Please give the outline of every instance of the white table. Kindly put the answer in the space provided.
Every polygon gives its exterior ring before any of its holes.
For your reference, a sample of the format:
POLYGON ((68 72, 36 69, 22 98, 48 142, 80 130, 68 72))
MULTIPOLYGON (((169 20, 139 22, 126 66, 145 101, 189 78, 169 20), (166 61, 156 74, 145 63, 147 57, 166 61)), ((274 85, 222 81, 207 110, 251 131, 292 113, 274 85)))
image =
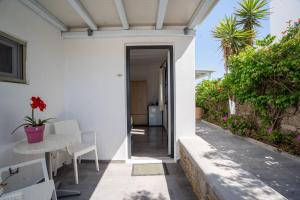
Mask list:
MULTIPOLYGON (((49 177, 49 179, 53 179, 52 172, 51 156, 51 152, 54 152, 58 150, 65 149, 70 145, 76 142, 78 140, 73 135, 69 134, 58 134, 60 135, 52 134, 48 134, 50 135, 46 135, 43 141, 38 143, 29 144, 26 140, 20 142, 15 145, 14 150, 16 153, 29 155, 36 154, 45 154, 46 163, 49 177)), ((80 191, 66 190, 57 190, 57 197, 64 197, 71 196, 80 195, 80 191)))

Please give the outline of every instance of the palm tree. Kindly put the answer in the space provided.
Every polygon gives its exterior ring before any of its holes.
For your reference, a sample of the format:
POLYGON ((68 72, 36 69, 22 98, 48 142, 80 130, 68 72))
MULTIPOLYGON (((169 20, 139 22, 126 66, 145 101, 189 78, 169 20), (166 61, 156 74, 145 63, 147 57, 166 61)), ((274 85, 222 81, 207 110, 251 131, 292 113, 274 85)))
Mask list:
MULTIPOLYGON (((252 36, 256 36, 254 31, 255 27, 260 27, 261 25, 260 21, 264 19, 266 19, 269 14, 268 8, 266 8, 267 4, 268 4, 267 0, 242 0, 239 4, 240 8, 236 10, 235 14, 238 18, 238 25, 242 25, 244 30, 253 31, 254 35, 252 36)), ((248 39, 247 44, 252 46, 254 37, 248 39)))
POLYGON ((228 73, 228 60, 231 55, 238 54, 241 49, 246 46, 246 41, 253 37, 253 32, 249 30, 242 30, 238 28, 238 23, 236 17, 231 16, 229 17, 225 16, 225 17, 215 28, 212 32, 214 37, 220 40, 221 44, 220 46, 222 49, 225 63, 224 68, 225 66, 225 73, 228 73))
MULTIPOLYGON (((229 17, 225 16, 225 17, 213 31, 213 37, 214 37, 220 40, 221 44, 220 47, 223 49, 224 63, 225 72, 227 75, 228 71, 228 60, 231 55, 238 54, 241 49, 246 46, 246 42, 251 38, 253 37, 253 33, 251 30, 247 30, 239 29, 238 24, 236 17, 231 16, 229 17)), ((235 114, 235 104, 234 97, 229 97, 229 102, 228 100, 229 106, 230 114, 235 114)))

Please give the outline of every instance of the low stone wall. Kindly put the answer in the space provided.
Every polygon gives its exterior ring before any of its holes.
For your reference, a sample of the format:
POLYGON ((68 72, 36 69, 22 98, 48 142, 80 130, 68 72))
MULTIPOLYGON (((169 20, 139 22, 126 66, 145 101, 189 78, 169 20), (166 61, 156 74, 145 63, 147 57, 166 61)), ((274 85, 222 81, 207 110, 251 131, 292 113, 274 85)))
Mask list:
POLYGON ((194 192, 198 198, 200 200, 218 200, 212 189, 211 189, 207 183, 206 177, 200 167, 198 167, 196 163, 188 156, 188 153, 186 149, 180 143, 180 164, 192 186, 194 192))
POLYGON ((287 200, 287 199, 267 185, 248 172, 242 169, 239 165, 217 151, 214 147, 198 136, 188 138, 179 138, 179 148, 181 159, 180 164, 192 186, 194 192, 199 200, 238 200, 242 199, 261 200, 265 200, 269 199, 276 200, 287 200))

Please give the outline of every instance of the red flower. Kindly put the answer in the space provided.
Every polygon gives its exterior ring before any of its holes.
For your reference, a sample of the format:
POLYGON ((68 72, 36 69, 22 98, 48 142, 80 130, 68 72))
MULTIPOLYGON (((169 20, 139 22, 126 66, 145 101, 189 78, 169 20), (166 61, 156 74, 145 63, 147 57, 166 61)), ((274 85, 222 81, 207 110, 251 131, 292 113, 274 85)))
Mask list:
POLYGON ((300 140, 300 134, 299 135, 298 134, 296 138, 299 142, 300 140))
POLYGON ((40 111, 44 111, 45 108, 46 110, 46 104, 42 101, 39 107, 40 111))
POLYGON ((32 101, 31 105, 32 109, 40 108, 39 109, 41 110, 39 111, 44 111, 45 108, 46 110, 46 105, 43 100, 39 97, 34 97, 34 95, 31 99, 32 101))
POLYGON ((32 101, 31 105, 32 109, 36 109, 39 105, 38 104, 37 98, 36 97, 32 97, 31 99, 32 101))

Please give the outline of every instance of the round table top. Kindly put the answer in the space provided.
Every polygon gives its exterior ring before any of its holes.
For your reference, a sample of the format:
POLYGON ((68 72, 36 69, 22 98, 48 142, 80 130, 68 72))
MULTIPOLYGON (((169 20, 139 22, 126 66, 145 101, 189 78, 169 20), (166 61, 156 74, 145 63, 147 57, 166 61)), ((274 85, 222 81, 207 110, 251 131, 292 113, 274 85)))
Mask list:
POLYGON ((71 134, 50 134, 45 136, 44 140, 42 142, 30 144, 25 140, 18 143, 14 146, 14 150, 16 153, 23 154, 42 154, 48 152, 52 152, 61 149, 65 148, 71 144, 76 142, 76 137, 75 137, 71 134))

